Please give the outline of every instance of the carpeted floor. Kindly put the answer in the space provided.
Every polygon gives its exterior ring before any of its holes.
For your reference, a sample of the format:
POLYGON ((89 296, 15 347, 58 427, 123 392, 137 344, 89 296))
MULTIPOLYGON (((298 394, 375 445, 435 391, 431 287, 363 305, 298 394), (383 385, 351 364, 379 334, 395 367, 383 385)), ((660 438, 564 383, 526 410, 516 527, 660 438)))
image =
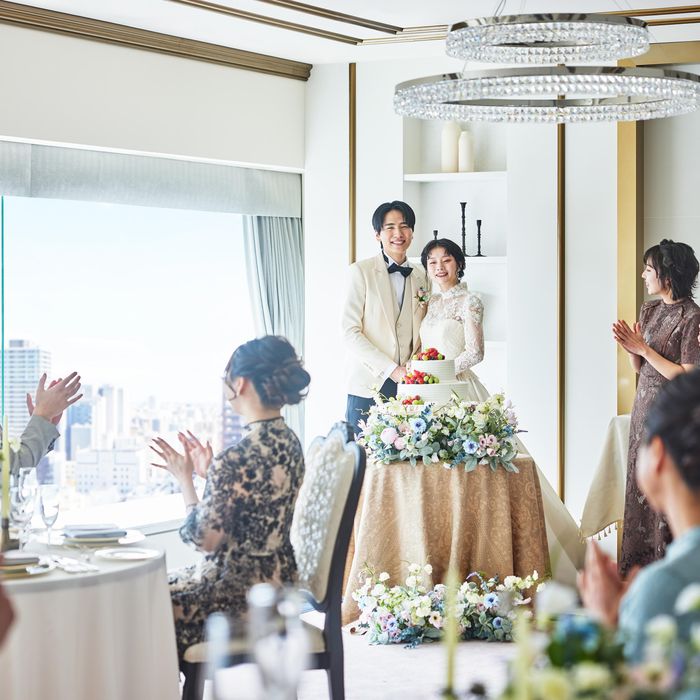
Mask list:
MULTIPOLYGON (((381 646, 370 646, 365 638, 344 633, 346 700, 429 700, 438 698, 437 693, 444 684, 445 674, 444 645, 437 643, 425 644, 414 649, 406 649, 399 645, 381 646)), ((513 644, 476 642, 462 642, 458 648, 456 670, 457 688, 462 691, 479 680, 493 693, 503 688, 506 681, 506 662, 516 652, 513 644)), ((222 674, 216 700, 258 700, 263 697, 254 690, 256 674, 253 666, 226 670, 222 674)), ((298 700, 328 700, 326 673, 321 671, 305 672, 298 696, 298 700)), ((207 698, 213 698, 208 688, 207 698)))

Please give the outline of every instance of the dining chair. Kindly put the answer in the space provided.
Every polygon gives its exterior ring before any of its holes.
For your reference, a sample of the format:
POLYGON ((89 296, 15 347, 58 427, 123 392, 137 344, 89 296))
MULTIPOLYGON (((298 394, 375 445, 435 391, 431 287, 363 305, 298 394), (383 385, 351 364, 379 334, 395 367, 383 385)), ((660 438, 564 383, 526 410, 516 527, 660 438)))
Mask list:
MULTIPOLYGON (((309 670, 326 670, 328 678, 330 700, 344 700, 344 664, 341 625, 341 599, 346 559, 366 466, 365 450, 355 443, 352 427, 348 423, 341 422, 334 425, 326 437, 317 437, 310 446, 305 458, 305 473, 295 506, 290 534, 298 571, 297 587, 304 592, 313 608, 324 615, 323 628, 303 621, 309 637, 309 670)), ((207 661, 209 651, 207 641, 190 646, 186 651, 181 669, 186 674, 182 700, 198 700, 202 698, 204 680, 208 674, 207 661)), ((224 667, 252 661, 250 653, 245 649, 231 648, 224 667)))

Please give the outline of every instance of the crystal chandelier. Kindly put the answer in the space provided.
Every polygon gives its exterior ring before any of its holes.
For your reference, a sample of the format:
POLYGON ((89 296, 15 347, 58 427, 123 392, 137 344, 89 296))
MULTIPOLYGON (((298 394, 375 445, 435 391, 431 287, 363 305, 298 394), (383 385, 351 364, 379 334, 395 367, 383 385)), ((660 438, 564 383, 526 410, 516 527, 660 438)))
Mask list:
POLYGON ((690 73, 658 69, 560 65, 566 62, 610 61, 641 54, 649 49, 648 31, 645 22, 627 17, 575 14, 507 16, 472 20, 451 26, 447 39, 447 54, 463 59, 515 64, 514 68, 446 74, 414 80, 397 85, 394 100, 395 111, 401 116, 454 121, 526 122, 554 123, 643 120, 678 115, 694 111, 700 103, 700 77, 690 73), (538 64, 545 67, 519 67, 524 64, 538 64))

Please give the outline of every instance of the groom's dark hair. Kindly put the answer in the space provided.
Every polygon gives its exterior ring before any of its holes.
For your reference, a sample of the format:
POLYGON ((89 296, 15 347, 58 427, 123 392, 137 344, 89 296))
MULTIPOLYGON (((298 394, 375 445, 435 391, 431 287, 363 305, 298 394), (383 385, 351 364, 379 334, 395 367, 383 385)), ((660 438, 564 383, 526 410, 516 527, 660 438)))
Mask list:
POLYGON ((415 227, 415 214, 412 208, 407 203, 397 200, 390 202, 386 202, 378 206, 372 217, 372 225, 376 233, 380 232, 384 223, 384 219, 387 213, 394 210, 398 211, 402 214, 407 225, 413 230, 415 227))

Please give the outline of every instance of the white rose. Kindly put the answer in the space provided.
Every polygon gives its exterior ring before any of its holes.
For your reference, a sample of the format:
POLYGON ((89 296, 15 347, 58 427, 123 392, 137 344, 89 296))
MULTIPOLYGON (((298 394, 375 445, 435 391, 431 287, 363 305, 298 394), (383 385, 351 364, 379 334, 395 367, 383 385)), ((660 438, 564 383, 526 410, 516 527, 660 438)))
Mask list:
POLYGON ((575 688, 579 691, 586 694, 595 691, 601 691, 610 688, 613 683, 613 678, 611 672, 603 665, 591 662, 583 662, 574 667, 573 672, 573 683, 575 688))
POLYGON ((383 595, 386 591, 386 587, 381 583, 377 583, 372 590, 371 595, 374 596, 379 596, 383 595))
POLYGON ((647 637, 652 641, 661 644, 669 644, 675 639, 677 631, 677 625, 674 619, 668 615, 660 615, 653 618, 646 624, 645 631, 647 637))
POLYGON ((421 566, 417 564, 414 563, 409 565, 408 569, 409 573, 414 575, 419 574, 421 570, 421 566))
POLYGON ((416 587, 417 583, 417 578, 412 575, 406 578, 406 586, 410 588, 416 587))
POLYGON ((559 615, 574 610, 577 606, 578 601, 576 592, 571 588, 562 585, 552 581, 542 591, 538 591, 536 597, 536 607, 538 615, 551 616, 559 615))
POLYGON ((571 697, 570 684, 567 675, 564 671, 557 669, 551 668, 537 672, 533 677, 533 684, 537 697, 547 700, 567 700, 571 697))
POLYGON ((390 576, 387 572, 382 572, 379 576, 379 581, 382 582, 389 580, 390 576))
POLYGON ((515 576, 511 575, 505 577, 503 585, 508 589, 512 588, 517 587, 520 578, 515 576))
POLYGON ((692 583, 682 590, 675 603, 675 612, 680 615, 692 612, 700 611, 700 583, 692 583))
POLYGON ((432 570, 433 570, 432 566, 428 564, 429 565, 425 565, 423 571, 424 569, 425 574, 430 575, 432 574, 432 570))

